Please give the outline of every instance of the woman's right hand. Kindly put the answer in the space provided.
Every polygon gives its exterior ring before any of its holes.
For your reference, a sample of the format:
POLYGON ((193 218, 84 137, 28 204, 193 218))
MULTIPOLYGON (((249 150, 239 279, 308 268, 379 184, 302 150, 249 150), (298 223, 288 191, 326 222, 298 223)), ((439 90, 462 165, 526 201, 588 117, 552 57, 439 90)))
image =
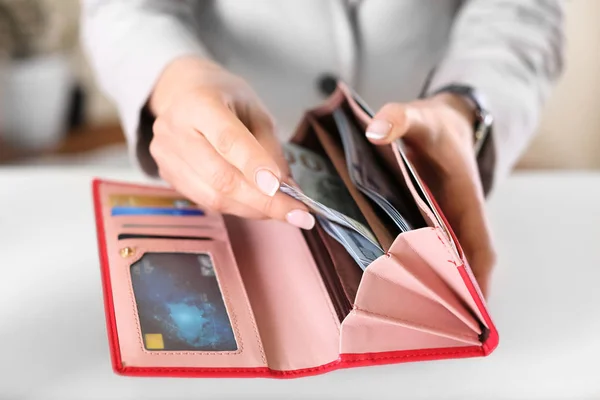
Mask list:
POLYGON ((164 71, 159 78, 150 99, 149 106, 156 118, 153 128, 154 135, 150 145, 150 152, 158 166, 160 176, 180 193, 196 203, 213 211, 248 218, 269 218, 283 220, 303 229, 311 229, 316 221, 303 204, 278 191, 281 180, 290 175, 274 130, 274 122, 254 92, 245 81, 212 62, 191 57, 174 60, 164 71))

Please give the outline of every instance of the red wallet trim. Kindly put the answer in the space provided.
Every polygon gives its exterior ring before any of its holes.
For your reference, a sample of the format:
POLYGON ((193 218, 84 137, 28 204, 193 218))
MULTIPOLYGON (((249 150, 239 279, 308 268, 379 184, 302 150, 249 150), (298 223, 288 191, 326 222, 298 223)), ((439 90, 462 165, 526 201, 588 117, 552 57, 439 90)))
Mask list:
POLYGON ((97 237, 100 253, 101 273, 105 311, 106 325, 110 348, 112 365, 115 372, 119 372, 123 370, 123 366, 121 362, 121 357, 116 324, 116 318, 114 312, 114 306, 109 268, 108 253, 105 237, 104 218, 103 219, 100 191, 100 186, 103 182, 99 179, 94 179, 92 183, 93 191, 93 199, 96 222, 97 237))
POLYGON ((489 330, 489 334, 482 347, 484 351, 484 355, 488 355, 496 349, 499 343, 499 337, 498 332, 488 313, 486 308, 466 269, 464 266, 458 266, 459 272, 478 308, 480 310, 489 330))
MULTIPOLYGON (((483 344, 484 355, 488 355, 495 350, 499 343, 499 336, 496 328, 492 321, 487 309, 484 304, 480 293, 474 285, 472 280, 464 264, 465 260, 463 260, 463 265, 457 267, 462 278, 470 294, 473 298, 487 325, 489 330, 489 334, 483 344)), ((432 203, 441 217, 454 242, 459 250, 462 257, 465 257, 458 240, 455 234, 434 197, 427 186, 424 183, 423 186, 427 192, 432 203)))
POLYGON ((413 361, 422 361, 476 357, 484 355, 482 348, 478 346, 469 346, 461 348, 442 348, 423 350, 411 350, 391 352, 356 354, 342 354, 340 359, 333 362, 316 367, 286 371, 272 370, 264 367, 250 368, 170 368, 156 367, 152 368, 132 367, 124 367, 117 371, 120 375, 144 377, 212 377, 216 378, 239 377, 267 377, 281 379, 286 379, 316 375, 340 369, 401 363, 413 361))

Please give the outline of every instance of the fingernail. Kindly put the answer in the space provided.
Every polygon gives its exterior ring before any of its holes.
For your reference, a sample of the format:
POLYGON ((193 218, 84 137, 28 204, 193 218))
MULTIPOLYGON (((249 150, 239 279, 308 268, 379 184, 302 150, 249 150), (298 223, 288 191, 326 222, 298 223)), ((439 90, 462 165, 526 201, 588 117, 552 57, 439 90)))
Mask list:
POLYGON ((288 223, 302 229, 309 230, 313 228, 315 224, 315 220, 313 216, 309 213, 303 210, 293 210, 286 215, 286 219, 288 223))
POLYGON ((260 190, 265 194, 269 196, 273 196, 276 192, 280 186, 280 182, 274 174, 268 170, 264 169, 261 169, 256 172, 255 179, 257 185, 260 190))
POLYGON ((389 122, 382 120, 373 120, 368 126, 366 132, 366 136, 371 139, 377 139, 375 140, 382 139, 387 137, 391 130, 392 126, 389 122))

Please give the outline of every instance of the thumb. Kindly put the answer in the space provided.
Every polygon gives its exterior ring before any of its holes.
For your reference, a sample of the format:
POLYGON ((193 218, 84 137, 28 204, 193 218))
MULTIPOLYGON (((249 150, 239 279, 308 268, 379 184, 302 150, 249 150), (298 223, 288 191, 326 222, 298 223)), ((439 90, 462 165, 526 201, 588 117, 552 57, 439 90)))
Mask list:
POLYGON ((426 142, 431 141, 434 130, 429 127, 426 119, 421 108, 413 104, 388 103, 375 115, 367 127, 366 132, 367 138, 373 143, 379 145, 384 144, 388 144, 399 138, 406 137, 409 141, 426 142))

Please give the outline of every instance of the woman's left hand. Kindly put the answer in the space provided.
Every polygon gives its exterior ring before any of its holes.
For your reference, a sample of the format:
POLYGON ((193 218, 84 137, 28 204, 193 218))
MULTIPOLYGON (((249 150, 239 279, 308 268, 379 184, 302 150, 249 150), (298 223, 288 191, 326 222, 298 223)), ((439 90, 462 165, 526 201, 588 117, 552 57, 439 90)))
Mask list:
POLYGON ((367 137, 373 144, 387 144, 402 136, 407 148, 407 156, 411 159, 420 175, 429 187, 456 234, 474 274, 484 295, 488 294, 489 281, 496 257, 485 212, 485 200, 478 172, 474 148, 473 119, 472 112, 464 100, 452 94, 440 94, 431 98, 407 103, 389 103, 378 112, 367 128, 367 137))

